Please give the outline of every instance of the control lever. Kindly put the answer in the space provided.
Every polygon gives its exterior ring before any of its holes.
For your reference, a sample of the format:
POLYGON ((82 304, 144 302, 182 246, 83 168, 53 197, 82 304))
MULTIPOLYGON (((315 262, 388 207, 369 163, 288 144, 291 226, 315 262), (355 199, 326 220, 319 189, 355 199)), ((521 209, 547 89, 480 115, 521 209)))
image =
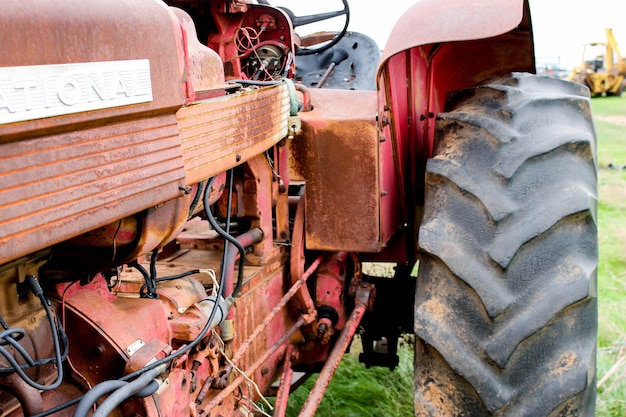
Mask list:
POLYGON ((335 49, 332 56, 330 65, 329 66, 316 86, 316 88, 321 88, 325 83, 333 71, 336 66, 343 61, 348 58, 348 53, 343 49, 335 49))

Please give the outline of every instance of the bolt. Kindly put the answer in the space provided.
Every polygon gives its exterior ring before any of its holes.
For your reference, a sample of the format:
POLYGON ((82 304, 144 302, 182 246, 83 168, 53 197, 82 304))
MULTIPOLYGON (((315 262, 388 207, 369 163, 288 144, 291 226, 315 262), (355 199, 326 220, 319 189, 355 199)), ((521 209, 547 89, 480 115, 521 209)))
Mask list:
POLYGON ((95 356, 100 356, 104 354, 105 350, 105 348, 101 345, 99 345, 95 347, 93 352, 95 356))
POLYGON ((237 154, 236 157, 236 162, 240 162, 242 158, 240 154, 237 154))
POLYGON ((320 323, 318 327, 318 337, 321 338, 322 338, 324 334, 328 331, 328 326, 324 323, 320 323))

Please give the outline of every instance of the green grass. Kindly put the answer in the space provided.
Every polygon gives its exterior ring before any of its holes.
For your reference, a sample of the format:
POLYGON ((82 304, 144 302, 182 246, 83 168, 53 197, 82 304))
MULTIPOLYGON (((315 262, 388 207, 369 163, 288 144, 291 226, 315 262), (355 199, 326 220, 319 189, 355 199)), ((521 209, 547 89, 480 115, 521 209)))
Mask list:
MULTIPOLYGON (((393 371, 383 368, 374 368, 367 369, 358 362, 358 356, 356 352, 347 354, 343 359, 315 416, 350 417, 413 416, 412 388, 413 380, 413 359, 412 348, 405 346, 399 351, 400 361, 398 367, 393 371)), ((317 377, 315 374, 303 386, 299 388, 290 396, 286 416, 297 416, 307 396, 317 377)))
MULTIPOLYGON (((599 384, 596 417, 626 417, 626 316, 624 312, 626 304, 626 170, 609 168, 609 164, 620 167, 626 165, 626 97, 599 98, 591 100, 598 141, 598 178, 599 196, 598 215, 599 259, 598 278, 599 324, 597 368, 599 384)), ((364 369, 354 353, 346 355, 333 379, 316 415, 322 417, 413 416, 412 405, 412 352, 410 347, 404 346, 400 351, 400 366, 394 371, 378 368, 364 369)), ((287 416, 297 416, 315 379, 311 378, 290 397, 287 416)))
POLYGON ((626 165, 626 97, 620 98, 594 98, 592 105, 598 139, 598 171, 599 205, 598 209, 599 243, 598 293, 599 305, 598 366, 598 380, 600 384, 598 391, 597 410, 597 417, 620 417, 626 415, 626 316, 623 311, 626 300, 626 170, 612 168, 626 165))

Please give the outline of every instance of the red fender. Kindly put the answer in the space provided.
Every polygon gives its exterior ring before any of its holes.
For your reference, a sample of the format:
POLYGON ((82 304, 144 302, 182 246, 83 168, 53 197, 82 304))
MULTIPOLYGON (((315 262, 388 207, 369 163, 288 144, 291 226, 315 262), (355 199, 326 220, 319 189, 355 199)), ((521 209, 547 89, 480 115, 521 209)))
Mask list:
POLYGON ((378 71, 378 121, 381 134, 381 181, 386 194, 382 201, 383 241, 388 242, 401 230, 408 235, 398 240, 409 246, 395 248, 392 258, 399 260, 406 255, 408 263, 414 261, 416 230, 406 230, 407 225, 414 224, 415 209, 423 204, 423 179, 426 160, 432 155, 434 132, 434 117, 444 108, 446 92, 474 85, 488 78, 516 71, 534 72, 534 52, 528 0, 448 0, 444 2, 437 0, 421 0, 402 16, 394 28, 386 45, 378 71))
POLYGON ((381 59, 381 67, 385 65, 388 58, 405 50, 429 44, 487 38, 493 37, 511 31, 521 22, 523 15, 524 0, 448 0, 444 3, 439 0, 421 0, 406 11, 396 23, 389 37, 381 59))

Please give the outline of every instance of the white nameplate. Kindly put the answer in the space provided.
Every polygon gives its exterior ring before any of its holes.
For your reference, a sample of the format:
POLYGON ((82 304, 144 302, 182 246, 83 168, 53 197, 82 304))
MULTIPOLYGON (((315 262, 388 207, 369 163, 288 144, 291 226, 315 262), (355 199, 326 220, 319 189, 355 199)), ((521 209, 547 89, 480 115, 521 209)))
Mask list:
POLYGON ((47 65, 11 67, 0 67, 0 125, 10 123, 115 107, 152 101, 152 90, 149 59, 133 60, 47 65))

